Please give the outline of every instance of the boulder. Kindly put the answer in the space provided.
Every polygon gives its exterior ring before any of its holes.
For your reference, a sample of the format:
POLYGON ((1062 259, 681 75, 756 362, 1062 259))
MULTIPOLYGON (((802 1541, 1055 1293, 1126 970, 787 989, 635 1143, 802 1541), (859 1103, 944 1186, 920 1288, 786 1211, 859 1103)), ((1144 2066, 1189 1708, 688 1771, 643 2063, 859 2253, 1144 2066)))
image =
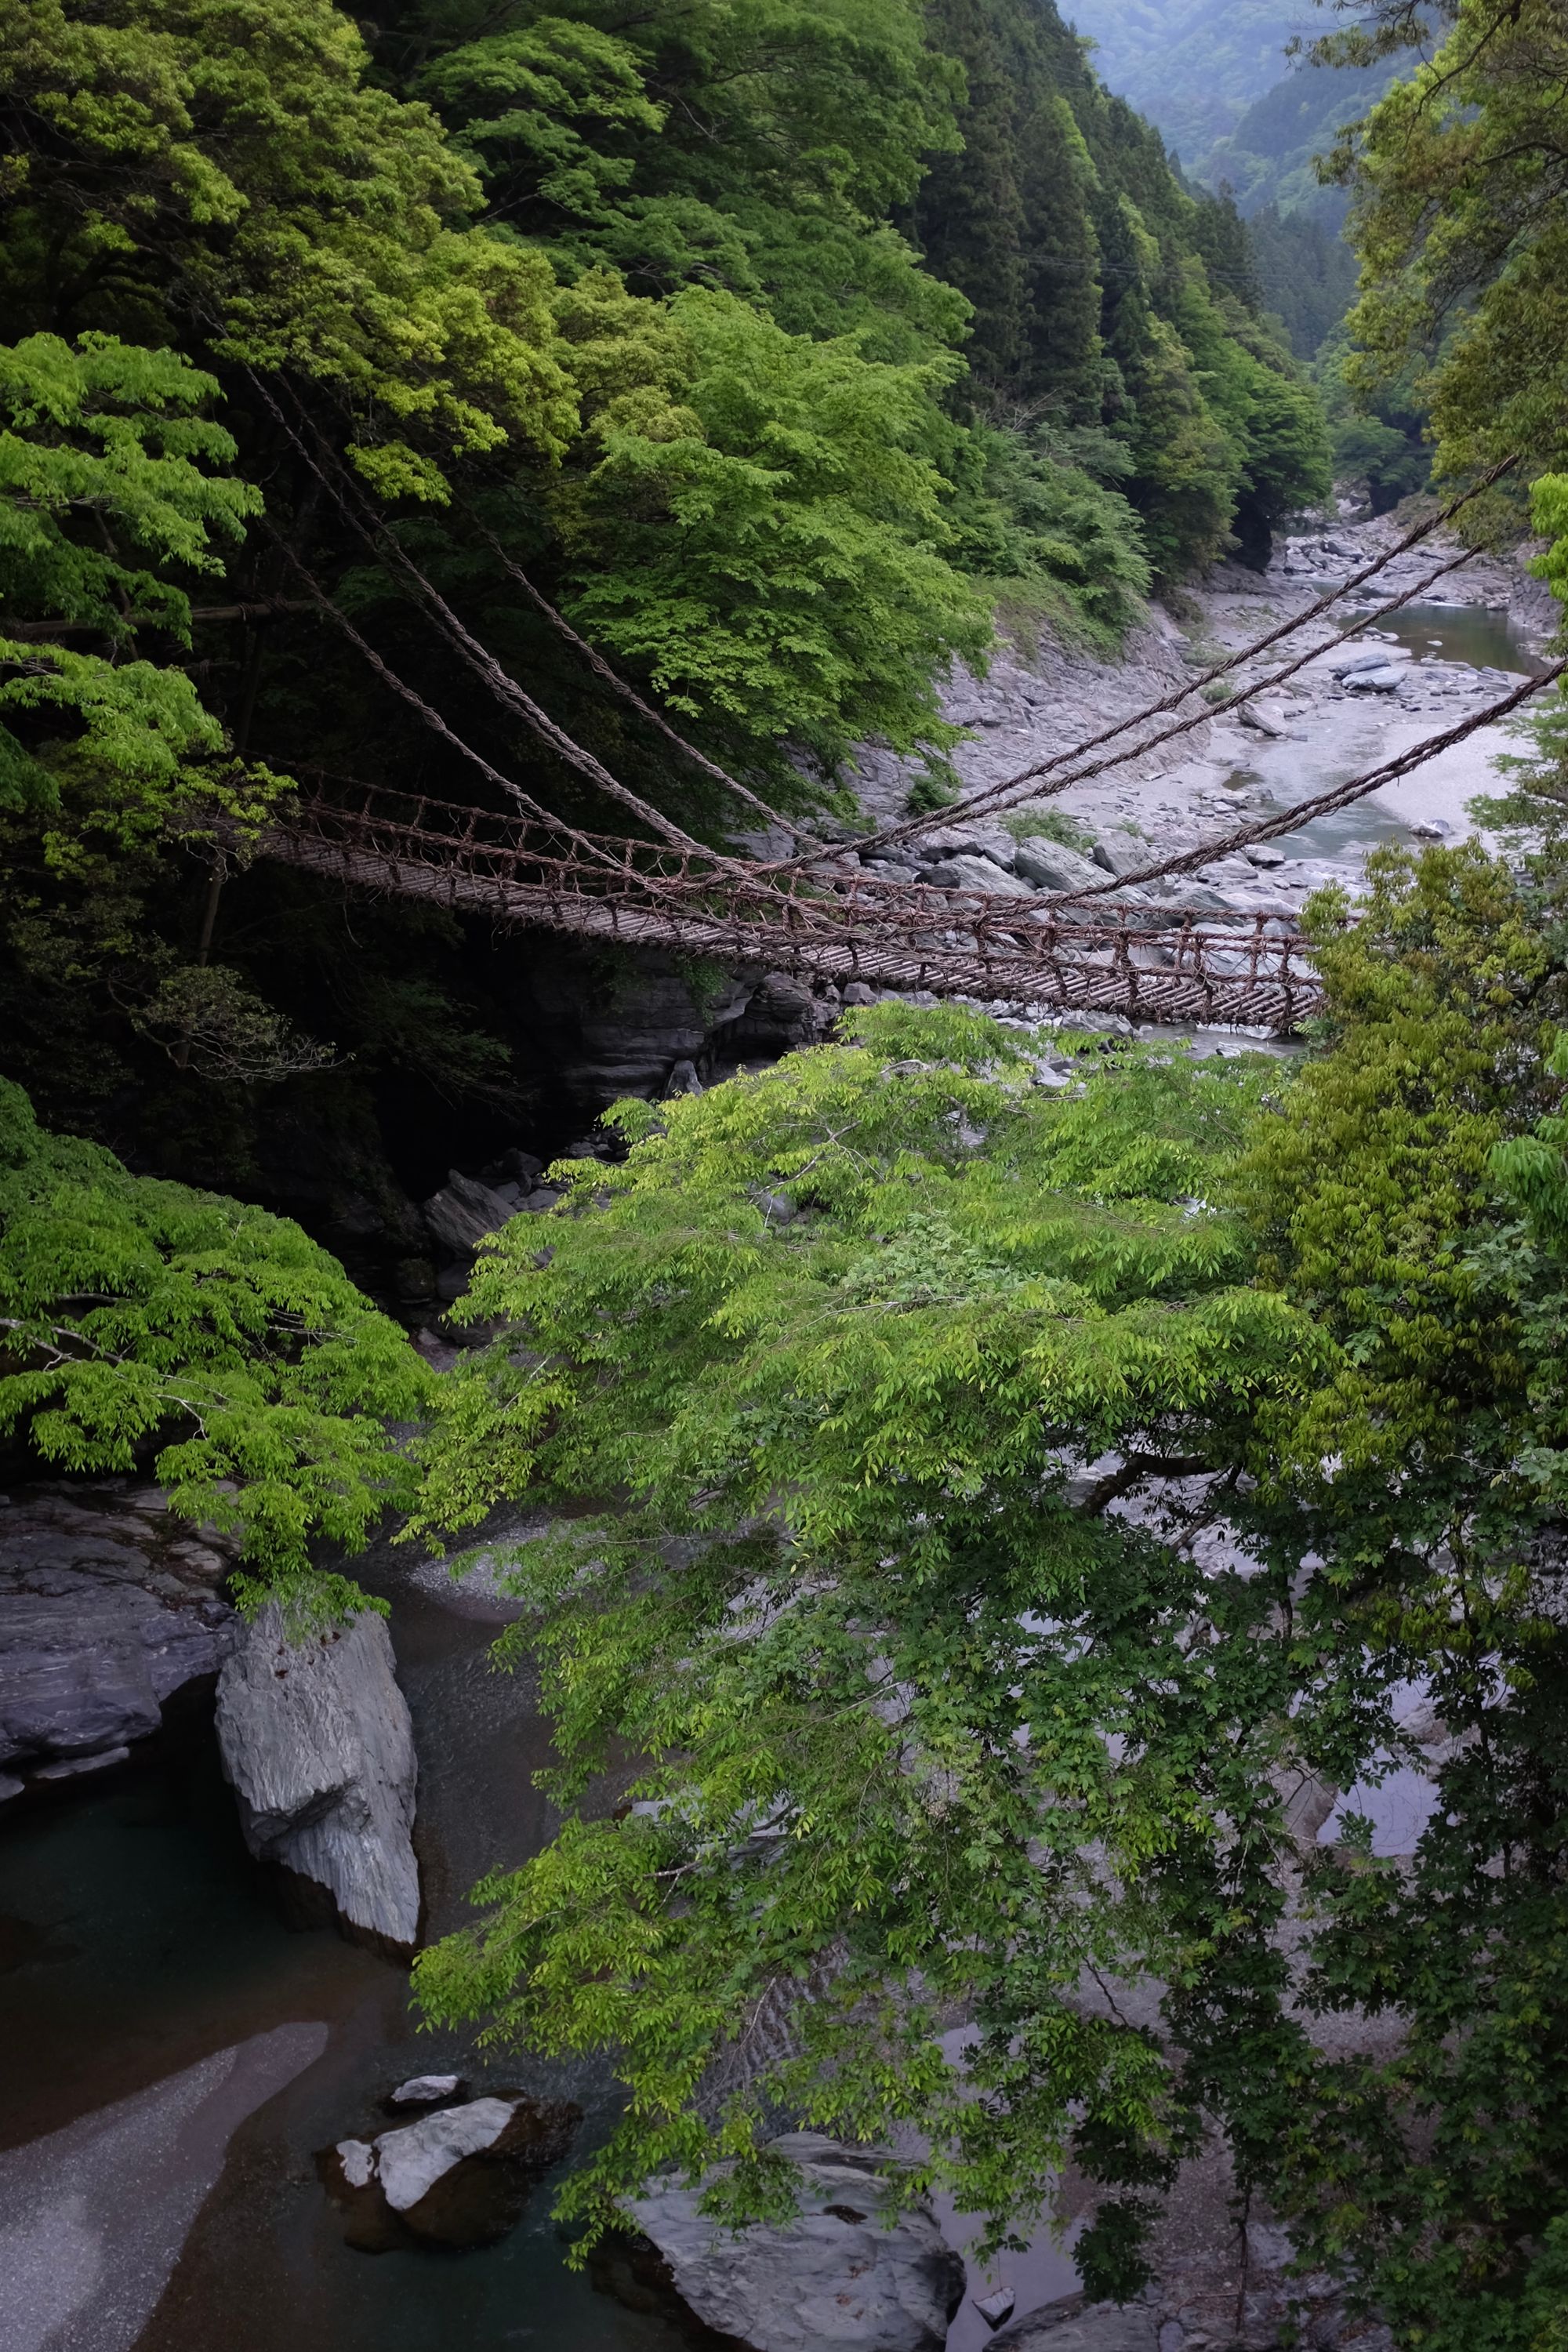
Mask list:
POLYGON ((1018 843, 1016 860, 1016 872, 1041 889, 1068 892, 1102 882, 1105 869, 1096 865, 1091 857, 1043 836, 1029 836, 1018 843))
POLYGON ((1016 2306, 1016 2293, 1012 2287, 1005 2286, 992 2292, 973 2298, 976 2309, 991 2329, 999 2328, 1012 2315, 1016 2306))
POLYGON ((1277 709, 1259 703, 1249 702, 1242 705, 1237 714, 1240 725, 1270 740, 1283 740, 1289 730, 1285 715, 1277 709))
POLYGON ((465 2088, 464 2079, 457 2074, 423 2075, 408 2079, 391 2091, 384 2104, 391 2109, 433 2105, 456 2099, 465 2088))
POLYGON ((1102 872, 1120 876, 1136 872, 1154 860, 1156 854, 1153 844, 1127 833, 1114 832, 1108 837, 1096 841, 1091 861, 1102 872))
POLYGON ((1016 845, 1012 835, 999 825, 982 821, 957 824, 935 828, 916 837, 911 845, 921 862, 930 864, 958 856, 980 856, 1010 870, 1015 863, 1016 845))
POLYGON ((347 2218, 346 2240, 362 2252, 389 2251, 418 2242, 458 2248, 492 2243, 514 2226, 538 2175, 566 2154, 582 2111, 563 2103, 541 2103, 526 2097, 484 2097, 435 2113, 367 2140, 351 2137, 322 2152, 317 2163, 330 2192, 347 2218))
POLYGON ((928 869, 928 879, 948 888, 983 891, 1016 897, 1034 895, 1029 880, 992 862, 986 856, 963 854, 945 858, 928 869))
POLYGON ((887 2158, 809 2132, 777 2137, 771 2146, 796 2165, 801 2210, 790 2221, 727 2231, 699 2210, 705 2184, 689 2189, 675 2180, 658 2182, 629 2208, 631 2220, 662 2258, 684 2303, 701 2323, 754 2352, 820 2352, 823 2346, 863 2348, 863 2352, 941 2352, 965 2287, 963 2262, 946 2243, 930 2209, 921 2205, 900 2215, 890 2229, 881 2218, 888 2190, 878 2168, 887 2158))
POLYGON ((1330 672, 1337 681, 1345 682, 1354 677, 1368 675, 1389 668, 1394 666, 1390 651, 1381 648, 1332 662, 1330 672))
POLYGON ((422 1204, 423 1214, 433 1237, 445 1248, 458 1255, 471 1255, 488 1236, 499 1231, 515 1212, 515 1203, 489 1186, 454 1170, 448 1171, 447 1184, 422 1204))
POLYGON ((221 1593, 229 1562, 188 1524, 168 1512, 159 1491, 112 1482, 91 1488, 45 1487, 0 1503, 0 1768, 52 1780, 124 1759, 130 1748, 161 1729, 170 1703, 195 1697, 218 1675, 235 1615, 221 1593))
POLYGON ((1070 2296, 1026 2315, 992 2338, 993 2352, 1160 2352, 1159 2329, 1156 2315, 1145 2305, 1085 2305, 1081 2296, 1070 2296))
POLYGON ((391 1642, 383 1618, 365 1611, 346 1625, 290 1641, 278 1603, 272 1602, 242 1632, 223 1667, 217 1694, 217 1727, 224 1770, 235 1790, 243 1833, 252 1854, 325 1895, 338 1923, 353 1938, 402 1957, 412 1951, 417 1932, 421 1894, 411 1834, 417 1767, 409 1711, 395 1675, 391 1642))

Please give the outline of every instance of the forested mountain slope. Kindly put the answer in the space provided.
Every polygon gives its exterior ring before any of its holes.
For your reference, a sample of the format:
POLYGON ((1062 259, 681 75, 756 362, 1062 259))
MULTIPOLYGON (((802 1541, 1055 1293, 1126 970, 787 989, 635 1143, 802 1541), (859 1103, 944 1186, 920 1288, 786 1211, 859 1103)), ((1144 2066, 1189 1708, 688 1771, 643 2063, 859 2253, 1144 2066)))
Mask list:
POLYGON ((415 782, 461 801, 499 789, 377 676, 319 598, 350 614, 366 646, 539 805, 600 827, 644 823, 525 715, 479 690, 430 616, 434 592, 549 714, 647 805, 714 839, 747 814, 616 698, 517 583, 520 571, 622 672, 753 788, 798 807, 852 789, 854 745, 869 738, 941 763, 952 740, 937 694, 952 661, 984 662, 996 600, 1114 643, 1152 578, 1177 579, 1324 487, 1316 404, 1264 323, 1225 210, 1178 187, 1153 132, 1099 85, 1050 0, 947 0, 931 21, 910 0, 660 0, 629 23, 584 0, 555 9, 399 0, 365 29, 321 0, 26 0, 0 24, 0 425, 5 454, 0 700, 4 1065, 47 1114, 163 1171, 274 1192, 274 1139, 331 1117, 332 1165, 376 1163, 381 1106, 395 1097, 503 1108, 517 1098, 500 1014, 460 932, 367 909, 353 928, 305 881, 214 867, 212 808, 247 824, 294 783, 415 782))
POLYGON ((1186 167, 1194 167, 1215 141, 1229 132, 1247 110, 1281 78, 1288 44, 1322 32, 1324 20, 1310 0, 1072 0, 1066 12, 1079 31, 1095 41, 1095 66, 1111 89, 1124 96, 1159 128, 1186 167))

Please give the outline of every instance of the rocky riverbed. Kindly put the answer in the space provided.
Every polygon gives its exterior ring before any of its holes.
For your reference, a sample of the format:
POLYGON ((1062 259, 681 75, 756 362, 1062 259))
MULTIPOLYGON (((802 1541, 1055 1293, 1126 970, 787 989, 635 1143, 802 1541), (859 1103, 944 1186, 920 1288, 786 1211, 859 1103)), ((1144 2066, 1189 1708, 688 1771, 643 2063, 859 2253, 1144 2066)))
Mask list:
MULTIPOLYGON (((1340 641, 1355 614, 1416 584, 1461 551, 1441 532, 1392 563, 1352 602, 1229 675, 1203 726, 1080 786, 1013 807, 1010 823, 954 824, 899 855, 903 872, 1004 891, 1069 888, 1215 841, 1249 818, 1276 814, 1442 731, 1541 667, 1540 650, 1560 617, 1554 600, 1519 563, 1478 556, 1447 574, 1401 613, 1340 641), (1310 646, 1316 657, 1282 688, 1229 711, 1219 697, 1248 688, 1310 646), (1049 839, 1027 840, 1027 821, 1042 817, 1078 837, 1084 864, 1049 839)), ((1266 574, 1227 565, 1180 600, 1181 618, 1159 608, 1114 664, 1057 646, 1000 657, 985 682, 962 681, 948 697, 947 714, 975 730, 954 761, 966 790, 988 787, 1102 731, 1303 612, 1398 541, 1399 528, 1388 519, 1306 532, 1283 541, 1266 574)), ((1489 730, 1391 788, 1293 835, 1203 865, 1194 877, 1154 886, 1154 897, 1241 912, 1297 906, 1326 882, 1359 888, 1368 851, 1382 842, 1461 838, 1474 829, 1467 803, 1498 786, 1497 757, 1518 745, 1500 730, 1489 730)), ((880 824, 897 820, 912 779, 907 765, 871 760, 862 799, 880 824)))

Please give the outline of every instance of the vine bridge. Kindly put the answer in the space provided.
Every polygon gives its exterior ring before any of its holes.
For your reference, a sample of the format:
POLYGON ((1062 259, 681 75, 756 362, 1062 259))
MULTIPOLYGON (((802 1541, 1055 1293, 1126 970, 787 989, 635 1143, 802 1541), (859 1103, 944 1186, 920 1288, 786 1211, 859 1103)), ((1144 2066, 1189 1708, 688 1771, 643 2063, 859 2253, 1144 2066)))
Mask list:
POLYGON ((1174 878, 1362 798, 1507 715, 1565 673, 1561 660, 1449 729, 1310 800, 1126 874, 1053 895, 1026 893, 998 868, 994 890, 889 877, 887 855, 928 831, 1053 796, 1187 735, 1214 718, 1213 688, 1233 710, 1420 596, 1470 558, 1463 546, 1372 609, 1353 609, 1325 644, 1311 629, 1512 468, 1511 457, 1303 610, 1140 711, 958 802, 846 845, 816 840, 685 740, 554 609, 489 533, 476 526, 517 588, 639 720, 797 847, 788 857, 743 856, 702 845, 563 730, 482 644, 339 468, 326 468, 270 390, 256 389, 359 538, 492 703, 645 830, 638 835, 588 832, 556 815, 496 766, 394 669, 280 539, 278 551, 320 614, 343 634, 386 688, 500 799, 505 813, 376 784, 320 791, 299 801, 255 845, 261 854, 362 889, 408 896, 506 926, 538 928, 591 941, 663 949, 826 981, 1123 1015, 1139 1022, 1227 1024, 1287 1034, 1320 1006, 1322 991, 1292 910, 1195 911, 1167 897, 1174 878), (1283 663, 1236 683, 1236 673, 1289 636, 1299 641, 1283 663))
POLYGON ((637 947, 656 947, 835 982, 1038 1003, 1059 1010, 1121 1013, 1137 1021, 1233 1024, 1288 1032, 1316 1008, 1321 993, 1292 916, 1270 911, 1227 917, 1143 905, 1064 903, 894 881, 833 861, 791 871, 628 838, 575 834, 569 843, 549 824, 371 787, 353 803, 314 795, 262 840, 262 854, 363 889, 409 896, 498 922, 637 947))

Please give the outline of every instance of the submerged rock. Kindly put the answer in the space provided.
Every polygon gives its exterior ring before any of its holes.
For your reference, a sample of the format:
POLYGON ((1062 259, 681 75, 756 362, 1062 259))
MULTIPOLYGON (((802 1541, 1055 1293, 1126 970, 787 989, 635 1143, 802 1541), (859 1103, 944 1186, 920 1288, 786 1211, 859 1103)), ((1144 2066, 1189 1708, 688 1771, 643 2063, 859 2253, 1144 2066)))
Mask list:
POLYGON ((274 1601, 240 1635, 218 1681, 217 1727, 224 1769, 235 1790, 243 1832, 251 1853, 324 1894, 346 1934, 402 1957, 412 1951, 417 1933, 421 1893, 411 1840, 417 1769, 409 1710, 395 1679, 390 1638, 382 1617, 365 1612, 345 1626, 291 1643, 274 1601))
POLYGON ((458 2248, 494 2242, 515 2225, 538 2175, 565 2154, 581 2115, 574 2105, 515 2097, 481 2097, 364 2140, 350 2137, 317 2159, 330 2191, 347 2217, 346 2241, 360 2251, 382 2252, 419 2241, 458 2248))
POLYGON ((794 2160, 800 2177, 800 2211, 792 2221, 728 2232, 699 2210, 704 2189, 658 2182, 629 2208, 630 2219, 661 2257, 683 2302, 702 2324, 754 2352, 818 2352, 823 2345, 861 2347, 863 2352, 941 2352, 965 2289, 963 2261, 945 2242, 930 2208, 921 2205, 901 2214, 889 2229, 882 2217, 888 2193, 877 2151, 848 2147, 816 2133, 797 2133, 773 2140, 773 2148, 794 2160))

